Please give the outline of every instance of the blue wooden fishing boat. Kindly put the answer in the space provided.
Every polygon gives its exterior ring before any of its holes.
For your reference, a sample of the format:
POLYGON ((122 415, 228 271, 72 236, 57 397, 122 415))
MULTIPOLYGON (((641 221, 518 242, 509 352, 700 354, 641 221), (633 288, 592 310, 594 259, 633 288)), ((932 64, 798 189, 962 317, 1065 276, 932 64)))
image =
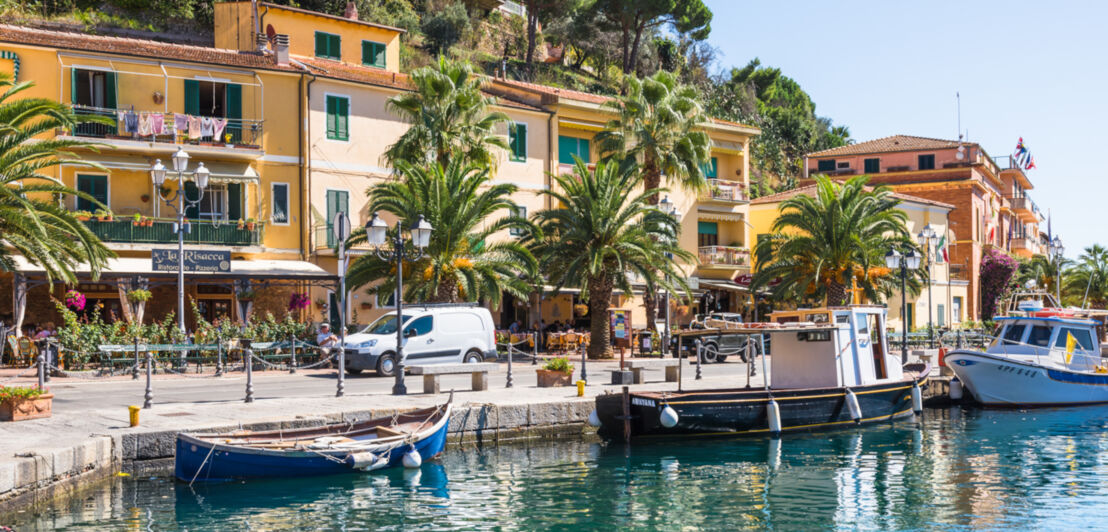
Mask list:
POLYGON ((175 476, 185 482, 213 482, 252 478, 317 476, 383 469, 403 464, 407 467, 418 467, 422 461, 436 457, 444 450, 452 404, 452 396, 450 401, 440 406, 365 421, 341 423, 302 429, 201 434, 179 434, 176 443, 175 476))

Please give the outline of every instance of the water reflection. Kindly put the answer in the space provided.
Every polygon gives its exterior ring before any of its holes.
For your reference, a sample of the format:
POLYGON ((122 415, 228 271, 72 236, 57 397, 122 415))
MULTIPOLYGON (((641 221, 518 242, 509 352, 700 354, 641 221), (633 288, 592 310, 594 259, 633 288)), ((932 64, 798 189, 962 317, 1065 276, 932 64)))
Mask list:
POLYGON ((673 441, 631 446, 573 442, 538 442, 523 446, 450 449, 444 459, 413 471, 398 470, 307 480, 284 480, 189 486, 163 478, 119 479, 82 498, 39 515, 19 517, 18 530, 91 529, 289 530, 314 529, 480 529, 597 528, 658 529, 766 527, 793 529, 1076 528, 1103 521, 1098 508, 1108 501, 1108 412, 1099 408, 1031 411, 929 410, 924 421, 764 440, 673 441))

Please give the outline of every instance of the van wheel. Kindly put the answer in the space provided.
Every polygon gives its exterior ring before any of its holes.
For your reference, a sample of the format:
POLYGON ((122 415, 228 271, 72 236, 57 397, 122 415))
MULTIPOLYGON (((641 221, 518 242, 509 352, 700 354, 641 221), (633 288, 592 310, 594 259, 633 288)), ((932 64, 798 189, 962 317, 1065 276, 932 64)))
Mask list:
POLYGON ((395 354, 385 354, 379 357, 376 368, 377 375, 388 377, 394 376, 396 368, 395 354))
POLYGON ((478 363, 483 362, 484 358, 482 354, 476 350, 472 350, 467 352, 463 360, 464 363, 478 363))

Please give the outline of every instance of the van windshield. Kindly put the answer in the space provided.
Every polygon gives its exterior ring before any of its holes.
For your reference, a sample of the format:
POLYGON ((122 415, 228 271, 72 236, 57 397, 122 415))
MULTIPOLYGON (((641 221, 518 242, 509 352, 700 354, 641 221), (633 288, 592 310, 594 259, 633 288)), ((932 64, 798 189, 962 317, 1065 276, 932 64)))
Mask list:
MULTIPOLYGON (((374 334, 383 335, 396 333, 397 329, 396 322, 396 314, 389 314, 381 317, 361 331, 362 334, 374 334)), ((413 317, 410 315, 403 315, 403 322, 407 322, 413 317)))

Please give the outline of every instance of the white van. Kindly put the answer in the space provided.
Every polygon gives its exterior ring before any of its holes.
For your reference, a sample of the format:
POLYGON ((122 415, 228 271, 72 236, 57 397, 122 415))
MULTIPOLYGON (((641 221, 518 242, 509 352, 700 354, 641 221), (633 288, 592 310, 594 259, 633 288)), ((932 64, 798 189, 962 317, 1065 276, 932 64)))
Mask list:
MULTIPOLYGON (((403 308, 404 339, 403 350, 406 365, 422 365, 481 362, 497 356, 493 323, 489 310, 475 305, 451 305, 415 305, 403 308)), ((396 312, 384 315, 361 331, 345 338, 345 365, 347 373, 356 374, 372 369, 382 376, 393 376, 396 364, 396 312)))

